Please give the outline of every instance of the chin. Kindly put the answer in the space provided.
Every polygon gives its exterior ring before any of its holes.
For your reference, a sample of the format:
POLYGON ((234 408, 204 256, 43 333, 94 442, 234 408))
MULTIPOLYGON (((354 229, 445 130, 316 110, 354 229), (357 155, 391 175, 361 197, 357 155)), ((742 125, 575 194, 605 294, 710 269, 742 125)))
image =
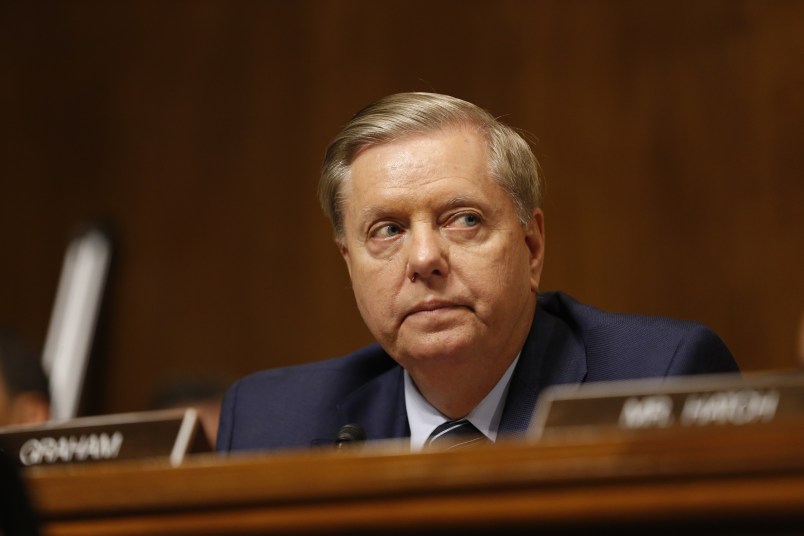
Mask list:
POLYGON ((429 336, 423 335, 414 343, 399 349, 398 355, 404 356, 404 361, 408 361, 425 362, 426 361, 446 363, 464 359, 470 355, 471 348, 477 348, 476 342, 467 338, 429 336))

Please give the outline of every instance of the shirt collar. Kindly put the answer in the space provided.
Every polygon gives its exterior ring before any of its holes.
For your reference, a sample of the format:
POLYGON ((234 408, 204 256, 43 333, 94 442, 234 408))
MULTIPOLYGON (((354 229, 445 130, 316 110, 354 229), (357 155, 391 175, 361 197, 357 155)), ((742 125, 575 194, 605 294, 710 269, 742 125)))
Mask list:
MULTIPOLYGON (((427 439, 434 429, 445 421, 450 420, 429 403, 420 392, 407 371, 404 371, 405 402, 411 434, 411 449, 417 451, 421 449, 427 439)), ((519 358, 519 353, 494 387, 486 396, 466 417, 474 426, 493 441, 497 438, 498 429, 511 377, 519 358)))

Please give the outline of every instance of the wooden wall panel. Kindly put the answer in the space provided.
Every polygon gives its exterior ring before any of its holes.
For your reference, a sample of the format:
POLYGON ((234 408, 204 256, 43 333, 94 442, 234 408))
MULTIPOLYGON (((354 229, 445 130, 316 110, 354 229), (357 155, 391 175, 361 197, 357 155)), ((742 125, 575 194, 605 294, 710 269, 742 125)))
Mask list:
POLYGON ((377 97, 397 91, 436 90, 474 101, 531 133, 548 182, 546 204, 548 243, 544 289, 562 289, 604 308, 698 319, 717 329, 746 370, 796 366, 796 337, 804 305, 801 273, 804 232, 801 129, 804 119, 800 90, 804 83, 804 3, 795 1, 611 2, 587 1, 332 1, 67 3, 44 6, 13 0, 0 4, 0 324, 42 345, 63 251, 70 233, 81 224, 103 218, 115 229, 118 252, 96 365, 98 392, 91 412, 141 410, 156 387, 171 377, 200 373, 228 379, 262 368, 338 355, 371 340, 354 307, 347 276, 314 197, 318 168, 327 141, 355 110, 377 97))

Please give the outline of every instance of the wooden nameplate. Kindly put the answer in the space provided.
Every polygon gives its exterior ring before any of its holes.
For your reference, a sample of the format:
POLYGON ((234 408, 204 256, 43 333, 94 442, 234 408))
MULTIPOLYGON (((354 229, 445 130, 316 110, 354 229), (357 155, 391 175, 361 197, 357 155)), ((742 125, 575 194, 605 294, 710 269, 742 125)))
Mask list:
POLYGON ((87 417, 33 426, 13 426, 0 428, 0 450, 21 466, 38 466, 71 463, 79 463, 159 457, 169 458, 173 465, 179 465, 188 453, 209 452, 211 448, 204 434, 196 410, 186 409, 108 415, 93 417, 87 417))
POLYGON ((552 386, 544 391, 537 404, 529 430, 530 437, 540 438, 610 429, 629 432, 641 430, 722 426, 739 426, 795 420, 804 421, 804 374, 792 373, 746 377, 735 374, 710 375, 552 386))

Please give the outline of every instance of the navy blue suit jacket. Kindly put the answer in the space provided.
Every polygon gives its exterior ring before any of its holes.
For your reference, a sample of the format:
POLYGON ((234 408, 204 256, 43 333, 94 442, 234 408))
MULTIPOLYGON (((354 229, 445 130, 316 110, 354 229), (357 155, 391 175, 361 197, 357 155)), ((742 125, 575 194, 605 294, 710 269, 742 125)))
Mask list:
MULTIPOLYGON (((512 378, 500 425, 500 434, 521 434, 526 430, 539 394, 548 385, 737 371, 737 366, 729 351, 717 335, 700 324, 664 318, 608 313, 576 301, 563 293, 541 293, 533 322, 512 378)), ((340 428, 346 423, 358 423, 364 428, 369 440, 408 437, 409 433, 405 404, 402 368, 375 343, 343 357, 310 364, 263 371, 240 380, 231 387, 223 402, 217 446, 219 450, 274 449, 333 443, 340 428)))

